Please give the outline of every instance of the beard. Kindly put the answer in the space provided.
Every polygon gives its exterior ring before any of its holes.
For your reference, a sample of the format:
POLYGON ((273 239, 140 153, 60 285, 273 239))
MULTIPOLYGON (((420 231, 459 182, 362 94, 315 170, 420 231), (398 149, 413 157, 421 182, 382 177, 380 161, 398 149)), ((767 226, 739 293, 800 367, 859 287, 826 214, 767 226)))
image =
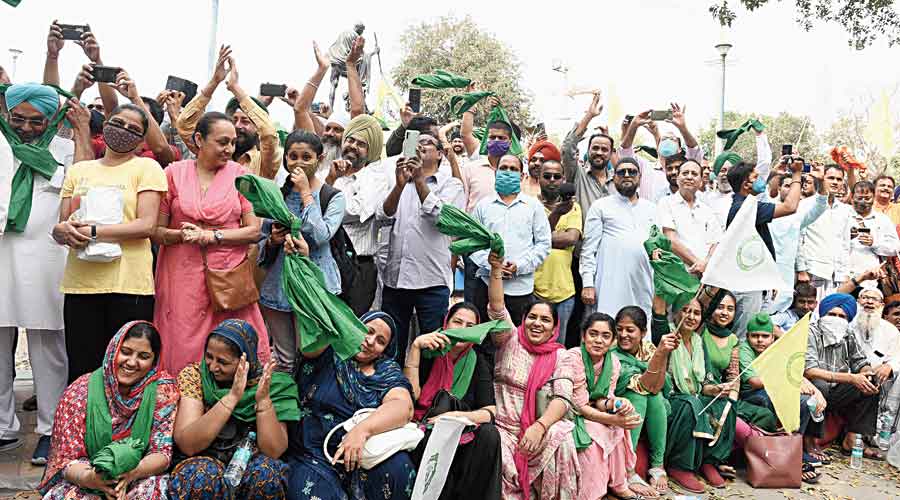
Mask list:
POLYGON ((340 141, 337 137, 329 135, 322 135, 321 141, 326 147, 331 146, 336 147, 340 145, 340 141))
POLYGON ((616 190, 617 190, 619 194, 627 198, 630 198, 634 196, 639 186, 635 183, 628 186, 616 186, 616 190))
POLYGON ((245 153, 257 146, 259 142, 259 137, 256 135, 251 135, 244 132, 238 131, 236 135, 235 148, 233 158, 238 159, 245 153))
POLYGON ((855 320, 857 331, 863 334, 866 339, 870 338, 880 326, 882 317, 882 312, 883 308, 879 308, 870 313, 864 310, 865 309, 859 311, 855 320))

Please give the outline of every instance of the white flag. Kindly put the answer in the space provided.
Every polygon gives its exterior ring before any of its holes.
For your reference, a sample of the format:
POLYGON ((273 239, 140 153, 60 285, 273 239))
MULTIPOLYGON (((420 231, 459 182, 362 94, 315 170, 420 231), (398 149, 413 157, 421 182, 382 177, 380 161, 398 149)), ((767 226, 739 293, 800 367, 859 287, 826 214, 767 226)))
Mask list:
POLYGON ((756 223, 758 200, 756 196, 750 194, 745 200, 712 255, 701 280, 702 284, 725 289, 736 293, 769 290, 785 290, 786 286, 779 274, 774 260, 756 229, 756 223))
POLYGON ((423 454, 412 495, 412 500, 437 500, 440 496, 456 451, 461 434, 467 425, 474 425, 470 420, 453 417, 439 417, 435 423, 423 454))

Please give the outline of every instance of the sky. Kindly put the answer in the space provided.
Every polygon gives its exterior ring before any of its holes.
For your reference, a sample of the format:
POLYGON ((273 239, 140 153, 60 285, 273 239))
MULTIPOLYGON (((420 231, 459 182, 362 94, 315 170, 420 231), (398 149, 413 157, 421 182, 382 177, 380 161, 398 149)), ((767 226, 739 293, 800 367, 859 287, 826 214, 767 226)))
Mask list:
MULTIPOLYGON (((774 2, 753 13, 740 10, 732 30, 723 30, 706 10, 713 0, 618 0, 586 3, 562 0, 552 2, 553 9, 509 8, 509 3, 460 0, 452 3, 344 1, 339 2, 295 2, 268 0, 221 0, 217 41, 232 44, 243 87, 253 93, 263 81, 302 85, 315 69, 312 40, 324 48, 359 19, 366 24, 367 49, 378 35, 385 74, 399 61, 399 37, 406 26, 448 15, 471 15, 474 22, 508 45, 523 60, 522 85, 534 94, 533 117, 553 128, 568 128, 585 110, 589 97, 562 98, 564 88, 602 88, 606 96, 615 95, 625 113, 664 108, 671 102, 685 103, 690 127, 696 130, 719 116, 721 72, 715 45, 725 40, 732 44, 726 72, 726 110, 774 115, 782 111, 808 116, 821 132, 844 110, 861 110, 869 100, 885 91, 894 92, 900 80, 899 47, 890 48, 882 41, 860 52, 850 48, 841 26, 818 24, 808 33, 796 26, 792 2, 774 2), (568 77, 551 69, 557 59, 569 68, 568 77)), ((71 24, 89 23, 100 42, 104 64, 128 69, 143 95, 156 95, 170 73, 205 84, 210 33, 210 0, 169 0, 112 2, 107 0, 23 0, 17 9, 0 2, 0 64, 11 71, 10 47, 22 50, 16 69, 15 81, 39 81, 46 51, 46 33, 52 19, 71 24)), ((60 68, 64 87, 70 86, 80 65, 88 61, 79 47, 68 43, 61 55, 60 68)), ((283 123, 290 123, 290 109, 282 103, 273 104, 272 114, 283 123)), ((223 83, 213 103, 223 105, 228 97, 223 83)), ((324 85, 316 99, 328 98, 324 85)), ((93 88, 84 97, 96 94, 93 88)))

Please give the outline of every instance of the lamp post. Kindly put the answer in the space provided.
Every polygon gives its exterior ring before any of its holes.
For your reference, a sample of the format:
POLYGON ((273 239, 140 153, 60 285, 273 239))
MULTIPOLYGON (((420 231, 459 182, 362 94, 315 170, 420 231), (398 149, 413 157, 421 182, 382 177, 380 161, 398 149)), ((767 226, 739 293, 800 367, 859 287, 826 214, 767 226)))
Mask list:
POLYGON ((9 51, 11 55, 12 62, 12 66, 10 76, 11 80, 15 81, 15 78, 17 66, 17 61, 19 57, 23 52, 22 50, 14 48, 10 48, 9 51))
MULTIPOLYGON (((722 79, 720 108, 719 129, 720 130, 724 129, 725 95, 726 58, 729 51, 732 47, 731 43, 722 42, 715 46, 721 57, 722 79)), ((722 140, 717 141, 718 148, 721 151, 722 140)))
POLYGON ((208 78, 212 76, 218 58, 217 37, 219 10, 219 0, 211 0, 211 21, 209 39, 208 68, 208 78))

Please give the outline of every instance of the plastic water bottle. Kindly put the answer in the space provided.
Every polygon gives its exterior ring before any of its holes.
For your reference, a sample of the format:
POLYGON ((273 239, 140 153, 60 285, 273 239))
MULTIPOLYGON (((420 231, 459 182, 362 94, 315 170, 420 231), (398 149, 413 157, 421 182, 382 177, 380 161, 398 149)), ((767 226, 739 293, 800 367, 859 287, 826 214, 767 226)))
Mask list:
POLYGON ((863 442, 861 434, 857 434, 853 448, 851 453, 850 468, 858 470, 862 469, 863 463, 863 442))
POLYGON ((881 451, 885 452, 890 448, 891 432, 891 417, 886 414, 879 419, 878 438, 878 446, 881 451))
POLYGON ((621 400, 616 400, 614 403, 613 408, 608 411, 609 413, 613 414, 617 413, 619 409, 623 406, 623 404, 621 400))
POLYGON ((250 432, 234 453, 226 469, 224 476, 225 481, 233 488, 237 488, 240 483, 253 452, 253 446, 256 439, 256 432, 250 432))
POLYGON ((811 396, 807 401, 808 408, 811 415, 811 419, 815 422, 822 422, 824 419, 824 414, 816 411, 817 401, 815 396, 811 396))

